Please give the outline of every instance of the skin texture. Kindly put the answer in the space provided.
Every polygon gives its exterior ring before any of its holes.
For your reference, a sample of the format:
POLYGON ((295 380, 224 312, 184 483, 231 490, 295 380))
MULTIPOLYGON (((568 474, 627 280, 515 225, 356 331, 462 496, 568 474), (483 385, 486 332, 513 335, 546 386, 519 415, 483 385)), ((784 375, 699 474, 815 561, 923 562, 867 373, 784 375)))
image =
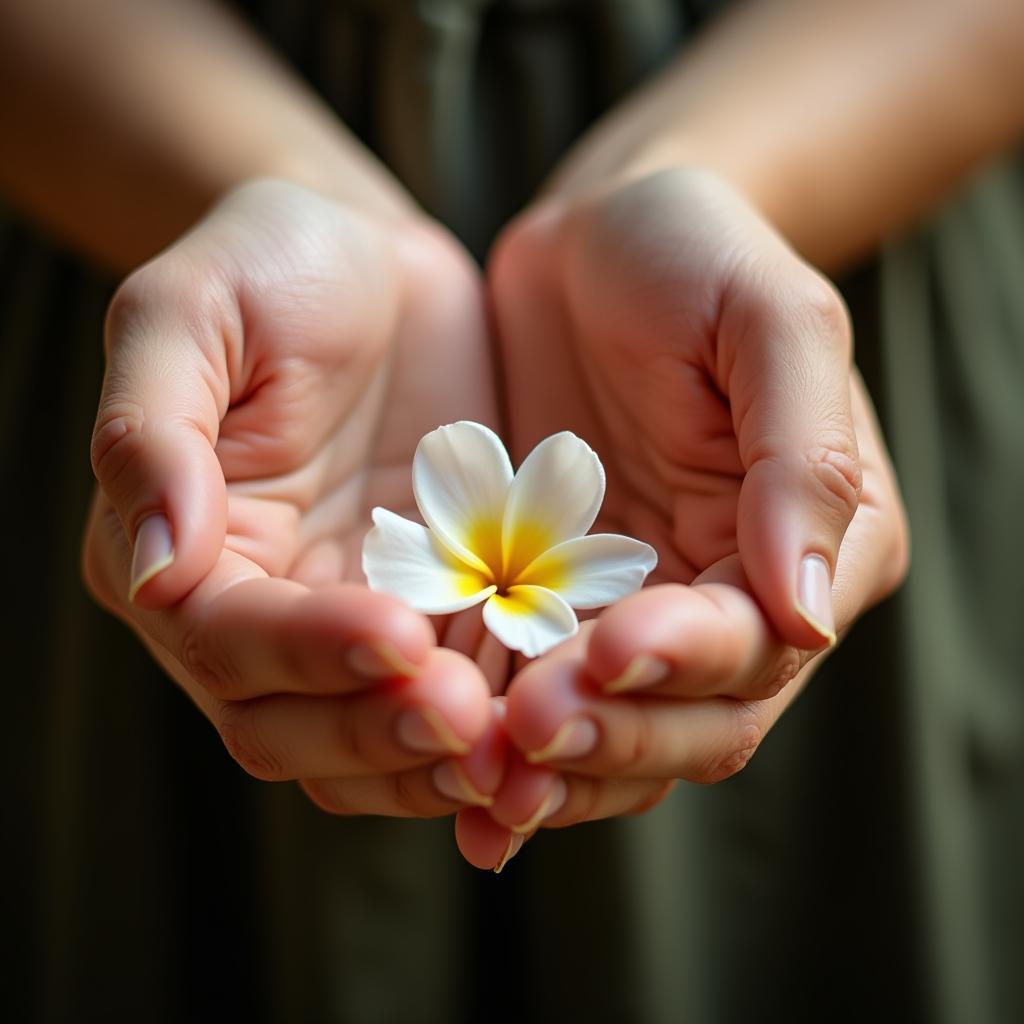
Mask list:
POLYGON ((0 187, 9 199, 91 259, 125 274, 175 240, 227 192, 250 179, 273 176, 305 185, 391 224, 414 215, 415 204, 384 167, 352 137, 328 107, 226 7, 210 0, 42 0, 0 6, 0 90, 13 100, 0 108, 0 131, 4 139, 4 159, 0 163, 0 187))
POLYGON ((577 637, 522 670, 508 689, 506 727, 516 753, 490 814, 512 829, 545 811, 544 825, 556 826, 649 808, 678 778, 711 784, 744 767, 774 722, 814 672, 827 641, 797 612, 798 564, 808 552, 824 557, 833 576, 834 622, 840 631, 900 583, 907 563, 907 534, 895 480, 866 395, 853 367, 846 313, 832 287, 797 256, 734 191, 706 172, 670 170, 579 200, 555 200, 511 224, 494 254, 490 280, 503 353, 514 447, 521 454, 547 433, 570 428, 594 444, 608 473, 608 496, 595 530, 628 533, 656 546, 661 560, 647 588, 604 612, 577 637), (574 722, 593 723, 591 751, 565 760, 558 757, 558 732, 574 722), (633 692, 606 693, 636 663, 661 665, 664 678, 633 692))
POLYGON ((236 191, 179 243, 128 279, 113 302, 107 329, 107 369, 94 436, 93 459, 99 482, 85 546, 85 574, 98 600, 129 622, 217 728, 231 754, 251 774, 267 780, 302 779, 316 802, 346 812, 425 815, 449 813, 458 806, 431 786, 428 767, 440 751, 463 752, 485 737, 494 716, 488 684, 475 664, 461 654, 436 649, 433 624, 395 599, 372 593, 362 583, 359 554, 374 504, 412 511, 411 459, 420 435, 451 414, 493 423, 495 412, 482 305, 475 272, 456 243, 439 229, 422 226, 386 234, 365 217, 294 185, 263 181, 236 191), (132 537, 153 513, 169 518, 175 561, 127 599, 132 537), (441 746, 423 751, 403 742, 397 718, 410 708, 425 709, 441 746))
POLYGON ((550 192, 577 194, 672 167, 699 166, 714 172, 740 190, 806 259, 831 274, 852 265, 934 206, 980 162, 1013 146, 1024 131, 1024 61, 1024 4, 1010 0, 749 0, 734 4, 671 63, 601 119, 569 153, 549 184, 550 192))
POLYGON ((518 843, 510 826, 558 825, 651 807, 677 776, 708 783, 739 769, 811 672, 822 640, 793 609, 796 561, 813 550, 834 570, 833 609, 839 632, 897 583, 906 561, 905 527, 884 449, 851 362, 846 318, 830 287, 783 243, 829 271, 843 267, 921 214, 970 168, 1019 137, 1024 9, 1015 1, 768 0, 742 5, 594 127, 554 176, 541 201, 508 228, 487 270, 509 416, 500 424, 480 272, 276 57, 217 5, 196 0, 45 0, 0 11, 0 82, 17 101, 0 109, 7 150, 0 185, 24 209, 88 255, 123 271, 173 245, 127 280, 113 305, 107 331, 108 369, 92 451, 100 483, 84 547, 85 574, 96 597, 131 626, 212 721, 237 760, 257 778, 297 778, 323 808, 346 813, 439 814, 463 808, 455 828, 461 851, 481 868, 503 863, 518 843), (410 513, 409 464, 416 439, 429 428, 464 416, 504 428, 518 458, 551 429, 573 428, 602 452, 611 483, 603 524, 656 544, 662 568, 649 590, 609 610, 568 645, 509 680, 509 662, 470 615, 433 623, 360 586, 354 559, 373 502, 410 513), (433 708, 447 725, 437 736, 461 756, 460 799, 442 795, 434 774, 443 751, 412 751, 397 739, 397 717, 410 706, 433 708), (132 548, 140 523, 157 512, 169 518, 176 559, 128 601, 132 548), (594 724, 598 745, 570 763, 527 761, 575 717, 594 724), (669 674, 646 695, 601 693, 640 653, 659 658, 669 674), (241 184, 269 174, 297 184, 241 184))

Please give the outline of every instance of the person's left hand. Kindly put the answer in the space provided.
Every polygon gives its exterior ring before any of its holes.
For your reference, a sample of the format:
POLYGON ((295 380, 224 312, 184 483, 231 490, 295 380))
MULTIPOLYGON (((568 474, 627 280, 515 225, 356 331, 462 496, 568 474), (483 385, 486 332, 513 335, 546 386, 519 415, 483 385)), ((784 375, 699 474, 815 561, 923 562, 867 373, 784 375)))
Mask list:
POLYGON ((540 824, 556 827, 646 809, 659 801, 677 778, 710 784, 740 770, 837 638, 862 612, 894 589, 906 571, 907 541, 903 511, 890 464, 863 385, 853 367, 846 311, 836 293, 730 187, 704 172, 673 170, 578 201, 549 200, 510 225, 495 250, 489 276, 504 365, 513 455, 520 457, 544 436, 569 428, 597 449, 607 470, 608 495, 596 529, 634 536, 655 545, 661 562, 649 586, 583 626, 579 635, 520 671, 507 694, 506 729, 516 750, 492 807, 461 812, 456 835, 466 858, 483 867, 508 858, 540 824))

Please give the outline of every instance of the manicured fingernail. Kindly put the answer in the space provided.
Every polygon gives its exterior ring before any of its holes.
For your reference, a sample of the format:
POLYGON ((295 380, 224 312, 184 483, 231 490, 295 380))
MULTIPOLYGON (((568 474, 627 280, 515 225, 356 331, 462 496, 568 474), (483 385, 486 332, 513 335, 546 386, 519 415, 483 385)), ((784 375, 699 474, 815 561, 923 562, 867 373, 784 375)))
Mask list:
POLYGON ((371 644, 358 644, 349 649, 346 656, 349 666, 354 673, 371 679, 402 678, 414 678, 419 672, 419 667, 408 661, 393 644, 383 641, 371 644))
POLYGON ((500 860, 493 870, 495 874, 500 874, 508 863, 521 849, 525 841, 525 836, 516 834, 511 835, 500 860))
POLYGON ((445 796, 459 803, 467 803, 483 807, 491 807, 494 802, 493 797, 482 793, 473 785, 462 765, 455 761, 447 760, 436 766, 433 772, 434 785, 445 796))
POLYGON ((832 604, 830 571, 827 564, 821 556, 812 554, 803 558, 800 567, 798 581, 796 610, 807 623, 832 646, 836 643, 836 636, 832 604))
POLYGON ((593 750, 598 740, 598 730, 596 724, 589 718, 568 719, 556 732, 547 745, 538 750, 528 752, 524 755, 528 762, 534 764, 557 760, 568 760, 585 756, 593 750))
POLYGON ((529 834, 538 828, 542 822, 558 812, 565 802, 567 795, 567 788, 563 779, 556 777, 549 792, 531 818, 519 825, 512 826, 512 831, 519 834, 529 834))
POLYGON ((459 737, 439 712, 430 707, 421 707, 405 710, 398 718, 396 727, 399 740, 409 749, 418 753, 463 755, 469 752, 471 746, 459 737))
POLYGON ((164 515, 157 513, 147 517, 139 525, 136 535, 132 561, 129 600, 133 602, 140 589, 157 575, 171 565, 174 560, 173 538, 169 521, 164 515))
POLYGON ((604 693, 613 694, 645 688, 653 686, 665 680, 671 672, 671 665, 661 657, 641 654, 633 658, 622 673, 604 686, 604 693))

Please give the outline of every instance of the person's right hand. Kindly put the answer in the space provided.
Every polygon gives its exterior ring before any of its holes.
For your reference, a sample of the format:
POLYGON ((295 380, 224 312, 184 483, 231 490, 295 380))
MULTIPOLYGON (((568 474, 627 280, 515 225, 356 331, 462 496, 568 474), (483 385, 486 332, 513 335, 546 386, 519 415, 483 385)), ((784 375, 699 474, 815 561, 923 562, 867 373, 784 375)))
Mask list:
POLYGON ((360 551, 373 505, 412 511, 411 461, 419 437, 442 422, 463 418, 494 423, 495 406, 479 277, 470 260, 445 232, 424 220, 383 226, 301 187, 259 181, 230 194, 188 235, 126 280, 113 301, 107 324, 107 368, 92 447, 97 490, 83 550, 86 580, 97 600, 128 623, 217 728, 230 752, 249 773, 264 780, 300 779, 313 801, 334 812, 419 816, 450 813, 467 801, 443 797, 433 777, 439 759, 468 754, 463 773, 441 760, 441 785, 457 798, 469 776, 477 789, 496 790, 503 761, 488 684, 471 659, 436 647, 431 623, 399 600, 369 591, 361 581, 360 551))

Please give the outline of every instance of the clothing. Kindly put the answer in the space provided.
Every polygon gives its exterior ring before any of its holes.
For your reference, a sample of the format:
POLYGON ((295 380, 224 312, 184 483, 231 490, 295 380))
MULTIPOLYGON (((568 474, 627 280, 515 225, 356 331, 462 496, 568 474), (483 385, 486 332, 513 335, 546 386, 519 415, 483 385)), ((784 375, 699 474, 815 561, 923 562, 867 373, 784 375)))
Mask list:
MULTIPOLYGON (((1024 173, 1011 160, 976 177, 929 222, 908 233, 842 285, 854 318, 859 362, 884 424, 910 513, 915 557, 907 585, 854 629, 739 776, 708 789, 684 784, 650 814, 540 834, 499 878, 464 865, 454 850, 450 823, 329 818, 290 785, 259 784, 234 767, 211 729, 126 630, 91 604, 77 576, 77 550, 90 492, 88 441, 99 388, 102 316, 112 285, 10 217, 0 228, 0 422, 8 589, 19 595, 6 615, 8 792, 16 823, 8 842, 10 1020, 449 1022, 476 1020, 675 1022, 905 1020, 985 1024, 1024 1019, 1024 629, 1024 552, 1019 533, 1024 511, 1024 173)), ((431 210, 456 229, 478 255, 585 124, 667 57, 716 5, 647 0, 410 0, 265 3, 247 12, 431 210)))

